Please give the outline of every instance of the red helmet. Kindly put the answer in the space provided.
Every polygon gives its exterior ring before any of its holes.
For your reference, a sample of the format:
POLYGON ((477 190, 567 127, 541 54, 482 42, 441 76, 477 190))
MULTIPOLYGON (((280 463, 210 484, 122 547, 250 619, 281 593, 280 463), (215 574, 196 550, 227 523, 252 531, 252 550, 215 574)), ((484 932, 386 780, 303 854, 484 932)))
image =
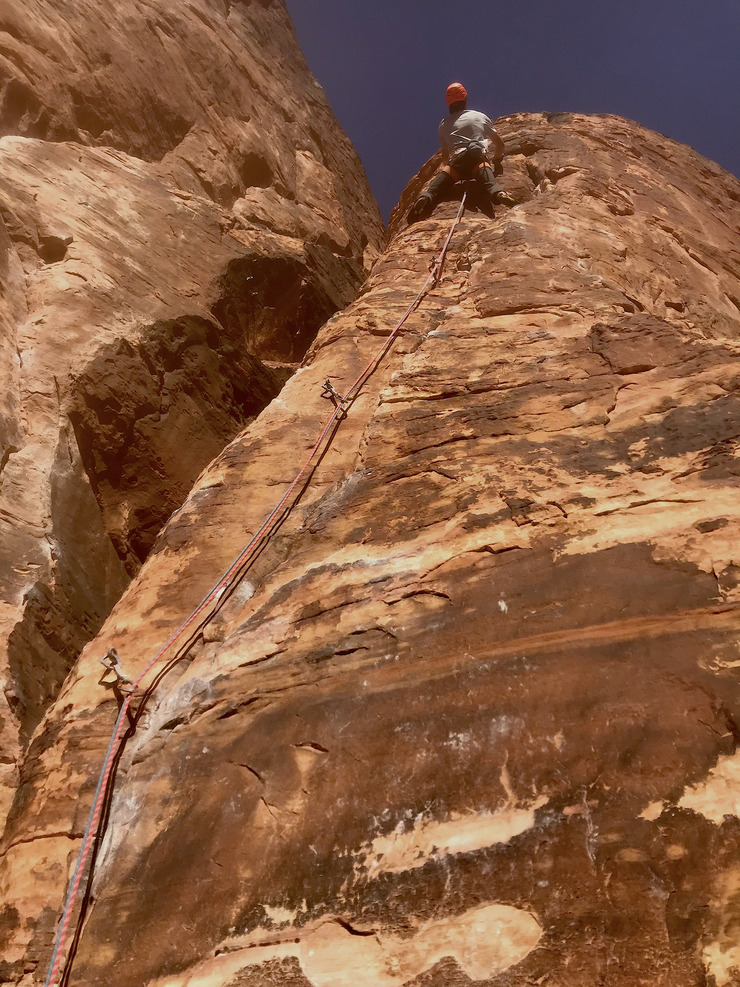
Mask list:
POLYGON ((467 91, 461 83, 457 82, 449 85, 446 92, 446 101, 448 107, 455 103, 467 100, 467 91))

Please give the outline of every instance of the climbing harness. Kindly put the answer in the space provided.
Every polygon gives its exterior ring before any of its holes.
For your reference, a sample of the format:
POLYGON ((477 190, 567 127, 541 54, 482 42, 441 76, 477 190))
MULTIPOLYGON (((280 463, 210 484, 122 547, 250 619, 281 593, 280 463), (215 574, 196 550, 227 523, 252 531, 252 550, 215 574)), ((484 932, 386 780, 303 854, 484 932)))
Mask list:
POLYGON ((486 143, 482 140, 468 139, 459 134, 458 138, 468 142, 456 148, 449 157, 448 163, 460 178, 471 178, 476 168, 485 162, 487 150, 486 143))
POLYGON ((56 987, 63 959, 63 951, 87 861, 98 834, 98 829, 114 764, 121 747, 121 738, 133 698, 145 677, 184 633, 213 604, 217 604, 227 590, 232 579, 256 553, 257 549, 274 528, 283 508, 308 470, 331 431, 344 418, 364 384, 378 366, 412 313, 416 310, 425 296, 440 280, 448 248, 463 215, 466 199, 464 194, 454 221, 439 253, 430 266, 429 273, 421 289, 384 342, 342 397, 327 378, 323 386, 322 395, 333 402, 334 409, 321 430, 302 467, 272 510, 236 558, 198 605, 135 677, 131 679, 123 672, 121 659, 113 648, 100 660, 106 669, 103 679, 111 672, 116 678, 108 684, 115 686, 123 698, 102 767, 56 937, 44 987, 56 987))

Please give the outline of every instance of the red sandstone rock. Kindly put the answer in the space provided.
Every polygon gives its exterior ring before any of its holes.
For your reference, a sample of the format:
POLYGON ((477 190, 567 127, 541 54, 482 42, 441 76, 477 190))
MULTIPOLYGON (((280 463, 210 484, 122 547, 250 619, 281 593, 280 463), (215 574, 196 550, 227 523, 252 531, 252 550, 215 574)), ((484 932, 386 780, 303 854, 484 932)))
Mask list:
MULTIPOLYGON (((738 583, 737 430, 740 371, 740 184, 689 149, 619 118, 516 115, 498 123, 508 149, 502 179, 523 202, 492 221, 470 212, 454 237, 444 274, 353 405, 287 519, 202 632, 188 638, 175 665, 158 681, 123 752, 71 981, 79 985, 292 985, 329 987, 366 981, 385 987, 486 983, 489 987, 735 984, 740 958, 733 931, 738 873, 738 583)), ((31 985, 48 959, 56 918, 117 707, 98 683, 100 654, 115 645, 129 671, 140 669, 216 580, 292 479, 328 410, 319 393, 328 375, 340 392, 349 385, 419 289, 457 206, 450 202, 428 221, 398 232, 357 301, 323 328, 302 367, 268 408, 203 473, 33 737, 5 839, 2 869, 5 980, 31 985)))
POLYGON ((30 0, 22 5, 5 0, 0 3, 0 133, 113 148, 156 165, 155 171, 181 188, 202 194, 230 208, 247 193, 238 211, 273 230, 280 210, 285 218, 277 221, 313 240, 319 232, 325 240, 352 254, 360 242, 379 247, 380 220, 351 143, 339 128, 321 88, 310 75, 282 0, 192 0, 179 4, 141 0, 120 0, 114 11, 95 0, 70 5, 54 0, 30 0))
POLYGON ((361 166, 301 56, 283 2, 227 3, 216 0, 66 4, 37 0, 21 5, 0 0, 0 132, 0 170, 0 532, 0 583, 0 818, 17 781, 16 760, 83 646, 92 637, 146 556, 161 526, 181 503, 202 468, 276 395, 323 322, 354 296, 385 234, 361 166))

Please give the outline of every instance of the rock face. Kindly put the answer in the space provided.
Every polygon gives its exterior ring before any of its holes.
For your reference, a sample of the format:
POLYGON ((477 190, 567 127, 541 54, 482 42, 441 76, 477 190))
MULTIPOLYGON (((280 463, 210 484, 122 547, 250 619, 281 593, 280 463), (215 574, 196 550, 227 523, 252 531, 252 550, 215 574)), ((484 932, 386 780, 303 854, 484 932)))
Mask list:
MULTIPOLYGON (((351 407, 277 532, 201 629, 181 640, 165 673, 134 704, 138 715, 122 754, 74 960, 74 985, 349 987, 363 981, 379 987, 486 984, 490 987, 737 984, 740 959, 735 933, 740 875, 738 621, 740 560, 737 495, 740 364, 740 183, 688 149, 619 118, 519 115, 498 122, 507 147, 502 182, 520 202, 491 220, 468 212, 452 242, 444 273, 351 407)), ((2 870, 5 982, 39 983, 118 703, 99 683, 99 655, 115 645, 130 675, 141 669, 223 572, 296 474, 328 412, 320 394, 326 377, 344 392, 415 296, 458 205, 446 202, 425 222, 404 230, 400 219, 420 181, 404 194, 392 241, 357 301, 327 323, 283 392, 202 474, 34 734, 5 836, 2 870)))
POLYGON ((353 298, 385 233, 360 164, 303 60, 282 2, 202 0, 180 4, 130 0, 115 5, 35 0, 23 5, 0 0, 0 334, 0 582, 0 818, 17 781, 17 759, 84 644, 96 633, 171 513, 180 505, 201 470, 276 394, 326 318, 353 298))

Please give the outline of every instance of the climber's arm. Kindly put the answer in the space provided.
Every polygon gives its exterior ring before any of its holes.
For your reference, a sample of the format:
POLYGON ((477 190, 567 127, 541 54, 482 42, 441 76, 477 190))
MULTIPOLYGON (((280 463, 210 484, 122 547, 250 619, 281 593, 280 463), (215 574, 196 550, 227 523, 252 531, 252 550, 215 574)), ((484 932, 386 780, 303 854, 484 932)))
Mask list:
POLYGON ((505 146, 502 139, 496 130, 492 123, 486 128, 489 141, 489 156, 493 162, 498 162, 503 158, 505 151, 505 146))

